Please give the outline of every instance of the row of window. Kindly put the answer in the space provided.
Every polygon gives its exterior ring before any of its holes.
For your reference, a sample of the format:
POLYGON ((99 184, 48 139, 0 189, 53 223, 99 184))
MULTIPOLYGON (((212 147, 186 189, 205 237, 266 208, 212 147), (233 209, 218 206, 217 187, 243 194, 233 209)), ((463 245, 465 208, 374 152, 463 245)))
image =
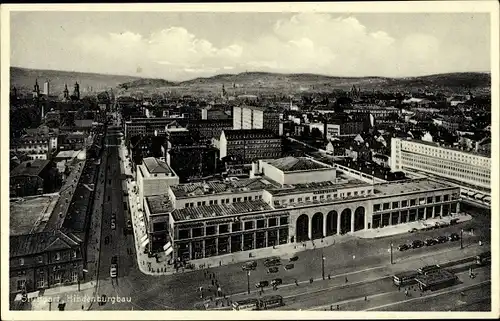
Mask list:
POLYGON ((289 219, 286 215, 282 217, 278 218, 261 219, 254 221, 235 222, 231 224, 226 224, 214 225, 210 226, 188 229, 179 229, 179 239, 182 240, 183 239, 214 235, 219 234, 223 234, 233 232, 245 231, 269 227, 274 227, 286 225, 289 223, 289 219))
MULTIPOLYGON (((57 261, 61 260, 61 254, 60 252, 56 252, 54 256, 54 259, 57 261)), ((38 263, 43 263, 43 257, 41 256, 37 256, 36 261, 38 263)), ((19 261, 19 265, 22 266, 25 264, 25 260, 24 258, 20 258, 19 261)), ((78 251, 74 250, 72 252, 72 258, 77 258, 77 252, 78 251)))
POLYGON ((486 165, 488 164, 488 160, 477 156, 463 153, 456 151, 448 150, 437 147, 430 147, 422 145, 418 145, 409 143, 408 144, 405 149, 417 152, 425 153, 423 154, 427 155, 431 155, 437 158, 443 158, 455 161, 458 161, 475 164, 486 165))
MULTIPOLYGON (((373 204, 373 211, 375 212, 384 210, 383 211, 392 209, 405 208, 410 206, 414 206, 427 204, 438 203, 442 201, 445 202, 450 201, 450 195, 447 194, 442 196, 438 195, 434 197, 431 196, 426 198, 423 197, 418 199, 412 199, 408 200, 396 201, 392 202, 392 204, 388 202, 381 204, 373 204)), ((454 200, 458 199, 458 195, 454 193, 451 197, 454 200)))
MULTIPOLYGON (((255 195, 254 197, 250 196, 239 197, 235 197, 232 199, 232 203, 243 202, 255 200, 260 200, 262 199, 262 195, 255 195)), ((212 205, 218 205, 219 203, 219 199, 214 199, 216 200, 212 200, 206 201, 200 201, 196 202, 197 207, 201 206, 212 205)), ((220 205, 221 204, 230 204, 230 198, 225 198, 227 199, 220 199, 220 205)), ((185 204, 185 208, 194 207, 195 207, 195 202, 190 202, 185 204)))
MULTIPOLYGON (((365 195, 369 195, 371 194, 371 190, 360 190, 362 191, 346 192, 336 193, 332 194, 328 194, 316 196, 312 196, 312 201, 329 199, 336 198, 341 198, 354 196, 365 195)), ((297 198, 297 202, 302 203, 303 201, 307 202, 311 201, 311 197, 308 196, 303 198, 301 197, 297 198)), ((286 204, 287 200, 286 199, 281 201, 279 200, 275 200, 274 203, 275 205, 286 204)), ((289 204, 290 203, 295 203, 295 198, 292 198, 288 199, 289 204)))

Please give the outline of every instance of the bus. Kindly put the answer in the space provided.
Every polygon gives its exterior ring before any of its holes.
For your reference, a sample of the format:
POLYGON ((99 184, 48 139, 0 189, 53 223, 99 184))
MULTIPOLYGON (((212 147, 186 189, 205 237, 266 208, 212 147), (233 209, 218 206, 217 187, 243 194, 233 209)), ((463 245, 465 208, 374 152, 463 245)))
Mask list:
POLYGON ((232 306, 233 310, 238 311, 244 310, 243 311, 257 310, 259 305, 259 300, 254 298, 252 299, 248 299, 237 301, 232 303, 232 306))
POLYGON ((491 252, 489 251, 485 252, 484 252, 476 256, 476 264, 481 266, 483 265, 490 264, 491 262, 491 252))
POLYGON ((393 276, 393 281, 394 285, 399 286, 403 286, 411 284, 416 283, 416 282, 415 278, 418 276, 418 272, 414 271, 409 271, 405 272, 399 273, 393 276))
POLYGON ((283 301, 283 297, 279 295, 272 295, 270 296, 264 297, 260 299, 259 300, 258 310, 264 310, 271 309, 277 307, 283 306, 284 305, 283 301))
POLYGON ((418 269, 417 271, 419 274, 426 275, 430 273, 434 272, 441 269, 439 265, 428 265, 430 266, 425 266, 418 269))

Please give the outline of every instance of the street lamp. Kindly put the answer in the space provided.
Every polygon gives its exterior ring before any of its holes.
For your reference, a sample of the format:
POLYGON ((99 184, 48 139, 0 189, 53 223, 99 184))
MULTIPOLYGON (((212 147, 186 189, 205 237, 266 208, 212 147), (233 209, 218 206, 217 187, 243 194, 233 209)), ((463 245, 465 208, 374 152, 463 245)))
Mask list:
POLYGON ((390 246, 390 260, 391 264, 394 264, 393 259, 393 243, 391 243, 390 246))
POLYGON ((461 229, 460 242, 460 246, 462 250, 463 248, 463 229, 461 229))
POLYGON ((323 253, 322 256, 322 279, 325 280, 325 257, 323 253))
POLYGON ((247 289, 249 295, 250 293, 250 271, 247 271, 247 289))

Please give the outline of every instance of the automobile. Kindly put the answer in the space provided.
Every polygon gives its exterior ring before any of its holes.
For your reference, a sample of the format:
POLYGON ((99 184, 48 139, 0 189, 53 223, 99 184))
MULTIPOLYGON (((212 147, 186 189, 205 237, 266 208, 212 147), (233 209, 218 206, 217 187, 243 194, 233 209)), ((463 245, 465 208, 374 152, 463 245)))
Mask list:
POLYGON ((440 236, 439 236, 436 238, 435 239, 437 243, 444 243, 448 241, 448 238, 446 236, 442 235, 440 236))
POLYGON ((270 286, 275 286, 283 284, 282 283, 282 279, 280 278, 275 278, 277 279, 273 279, 270 284, 272 285, 270 286))
POLYGON ((431 246, 436 244, 437 243, 435 239, 434 239, 428 238, 430 239, 426 239, 424 243, 425 243, 426 246, 431 246))
POLYGON ((116 213, 113 212, 111 216, 112 221, 113 220, 116 219, 116 213))
POLYGON ((398 248, 399 251, 405 251, 410 249, 412 247, 407 244, 401 244, 403 245, 399 245, 398 248))
POLYGON ((449 234, 448 240, 449 238, 449 241, 456 241, 460 240, 460 236, 458 234, 454 233, 453 232, 450 236, 449 234))
POLYGON ((116 224, 115 220, 111 220, 111 229, 114 230, 116 229, 116 224))
POLYGON ((411 246, 413 249, 422 247, 425 244, 420 240, 414 240, 411 244, 411 246))
POLYGON ((281 260, 278 258, 270 258, 265 260, 264 265, 267 267, 276 266, 274 265, 279 265, 281 264, 281 260))
POLYGON ((284 266, 284 270, 290 270, 294 268, 294 264, 288 264, 284 266))
POLYGON ((243 265, 242 268, 243 271, 255 270, 257 266, 257 262, 253 261, 254 262, 249 262, 243 265))
POLYGON ((113 264, 117 264, 118 262, 118 257, 117 256, 113 256, 111 260, 112 265, 113 264))
POLYGON ((298 260, 300 258, 296 255, 292 257, 288 260, 291 262, 294 262, 298 260))
POLYGON ((257 288, 261 288, 269 286, 269 282, 267 281, 261 281, 255 284, 256 289, 257 288))
POLYGON ((407 232, 412 233, 413 233, 419 230, 417 228, 413 228, 411 229, 407 232))
POLYGON ((275 266, 273 267, 269 267, 267 271, 268 274, 275 273, 277 273, 279 270, 279 268, 275 266))
POLYGON ((117 264, 113 264, 112 262, 110 269, 110 274, 111 278, 116 278, 117 276, 117 264))
POLYGON ((127 223, 127 228, 130 229, 132 228, 132 224, 131 220, 128 220, 127 223))

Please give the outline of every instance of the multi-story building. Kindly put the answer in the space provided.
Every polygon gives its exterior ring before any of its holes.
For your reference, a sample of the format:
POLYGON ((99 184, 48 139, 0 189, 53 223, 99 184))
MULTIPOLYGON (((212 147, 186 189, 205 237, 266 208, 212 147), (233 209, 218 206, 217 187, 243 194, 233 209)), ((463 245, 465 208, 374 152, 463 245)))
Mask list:
POLYGON ((355 136, 363 131, 364 125, 362 122, 347 121, 349 122, 344 122, 326 123, 328 124, 320 123, 313 123, 309 124, 310 130, 316 128, 321 131, 321 132, 327 140, 337 137, 344 136, 342 137, 351 136, 355 136), (326 127, 326 133, 324 132, 326 127))
POLYGON ((53 192, 59 179, 57 170, 54 163, 49 160, 44 160, 38 159, 23 162, 10 172, 10 195, 19 197, 42 194, 45 193, 53 192))
POLYGON ((344 112, 351 114, 363 114, 367 113, 373 115, 374 119, 383 119, 392 114, 396 114, 401 116, 402 112, 400 109, 391 106, 387 107, 383 107, 376 105, 356 105, 353 107, 344 109, 344 112))
POLYGON ((271 108, 258 107, 254 106, 239 106, 233 108, 233 129, 267 129, 276 134, 277 135, 282 135, 282 126, 280 126, 280 114, 278 111, 271 108))
POLYGON ((133 118, 129 121, 125 121, 125 137, 129 139, 134 136, 149 135, 165 135, 168 124, 169 126, 174 121, 184 127, 187 123, 187 119, 177 118, 133 118))
POLYGON ((447 216, 459 211, 459 188, 428 179, 422 179, 374 184, 356 179, 333 167, 308 158, 287 157, 282 159, 257 161, 253 166, 251 178, 241 180, 183 184, 170 187, 165 194, 147 197, 144 203, 144 214, 149 217, 168 216, 167 226, 157 226, 166 237, 164 241, 173 245, 172 259, 180 258, 186 260, 269 247, 280 244, 295 243, 364 230, 447 216))
POLYGON ((49 159, 52 155, 57 149, 57 135, 52 133, 45 135, 24 135, 23 137, 16 139, 12 142, 10 147, 11 151, 17 152, 21 152, 27 154, 30 159, 34 160, 38 159, 45 160, 49 159))
POLYGON ((30 292, 56 286, 77 283, 83 276, 84 259, 83 254, 85 249, 82 240, 70 233, 66 234, 60 231, 51 231, 20 235, 15 235, 10 237, 10 257, 9 264, 10 286, 10 292, 15 293, 24 291, 30 292))
POLYGON ((232 129, 233 125, 233 119, 203 119, 201 120, 195 120, 190 122, 187 126, 189 130, 194 132, 199 133, 200 138, 207 139, 217 138, 220 137, 222 131, 232 129))
POLYGON ((491 198, 491 158, 477 153, 467 152, 457 149, 441 146, 435 143, 425 141, 405 140, 394 138, 391 141, 391 156, 390 160, 392 169, 398 171, 405 170, 416 171, 430 174, 457 184, 462 187, 462 195, 475 191, 484 193, 484 197, 491 198))
POLYGON ((241 163, 248 164, 256 160, 266 158, 276 158, 281 156, 282 150, 282 140, 271 131, 263 129, 241 129, 239 130, 228 130, 222 131, 218 144, 220 152, 219 154, 221 159, 227 156, 231 156, 241 163))
POLYGON ((176 174, 165 161, 153 157, 143 158, 142 164, 137 165, 136 178, 139 194, 139 199, 141 205, 145 196, 158 195, 164 193, 168 188, 168 186, 179 184, 179 178, 176 174))
POLYGON ((59 150, 78 150, 82 149, 85 145, 87 135, 82 132, 75 132, 71 133, 61 134, 58 137, 58 142, 59 150))

